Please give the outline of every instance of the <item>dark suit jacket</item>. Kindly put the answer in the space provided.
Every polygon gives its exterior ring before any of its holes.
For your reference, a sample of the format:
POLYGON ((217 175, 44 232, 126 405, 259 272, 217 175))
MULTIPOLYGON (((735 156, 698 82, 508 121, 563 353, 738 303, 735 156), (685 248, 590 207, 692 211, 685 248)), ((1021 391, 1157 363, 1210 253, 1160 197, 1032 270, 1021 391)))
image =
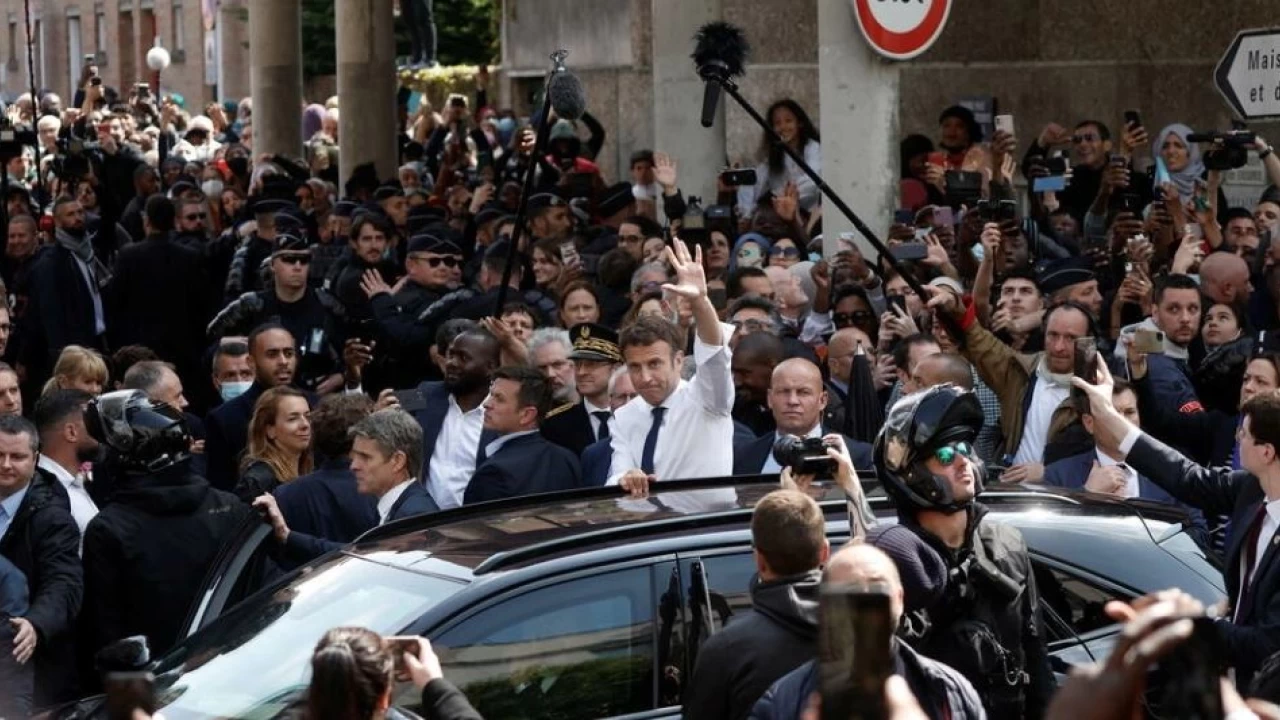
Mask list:
MULTIPOLYGON (((1083 489, 1096 458, 1096 452, 1090 452, 1079 454, 1051 463, 1044 468, 1044 484, 1069 489, 1083 489)), ((1191 516, 1194 525, 1202 530, 1208 530, 1203 515, 1200 511, 1179 502, 1162 488, 1139 471, 1139 498, 1146 500, 1176 505, 1187 510, 1191 516)))
MULTIPOLYGON (((426 408, 411 413, 423 429, 423 464, 418 477, 425 488, 430 476, 429 472, 431 461, 449 406, 449 393, 443 382, 428 381, 420 384, 417 388, 426 401, 426 408)), ((479 446, 477 450, 477 467, 479 464, 479 455, 483 448, 497 436, 486 429, 481 435, 479 446)))
POLYGON ((357 493, 355 478, 350 469, 350 460, 346 457, 327 461, 312 473, 276 488, 273 493, 283 516, 291 530, 340 542, 350 542, 378 523, 375 500, 357 493))
MULTIPOLYGON (((1266 500, 1258 479, 1246 471, 1202 467, 1144 433, 1126 458, 1127 463, 1179 500, 1212 516, 1229 515, 1232 529, 1225 557, 1225 583, 1233 610, 1239 602, 1241 554, 1244 536, 1250 523, 1266 500)), ((1254 673, 1268 657, 1280 650, 1280 564, 1276 561, 1280 546, 1280 533, 1267 547, 1253 574, 1253 587, 1235 622, 1221 621, 1215 624, 1225 644, 1226 655, 1236 669, 1238 687, 1247 688, 1254 673)))
POLYGON ((390 522, 417 515, 439 512, 440 508, 428 492, 422 482, 416 481, 408 486, 392 506, 388 514, 387 522, 390 522))
POLYGON ((611 443, 608 438, 589 445, 581 454, 582 483, 583 487, 596 487, 603 486, 608 480, 612 457, 611 443))
POLYGON ((168 235, 152 237, 121 249, 117 256, 110 291, 112 313, 109 327, 114 347, 140 343, 152 349, 161 357, 175 364, 185 384, 195 388, 197 380, 207 380, 207 367, 202 374, 197 363, 204 341, 204 329, 210 317, 206 274, 202 257, 194 251, 174 243, 168 235))
MULTIPOLYGON (((734 445, 733 475, 755 475, 760 474, 773 448, 776 437, 776 433, 770 433, 749 442, 734 445)), ((874 470, 871 446, 845 436, 844 440, 856 470, 874 470)))
MULTIPOLYGON (((101 338, 96 332, 92 296, 76 261, 70 251, 58 245, 49 245, 39 250, 26 279, 27 306, 22 319, 22 338, 18 361, 27 367, 29 379, 42 384, 50 375, 57 357, 67 345, 75 344, 102 350, 101 338)), ((104 316, 108 297, 103 293, 104 316)))
POLYGON ((205 452, 207 481, 216 488, 228 491, 233 489, 238 479, 238 468, 240 457, 246 447, 248 427, 255 402, 267 388, 256 382, 241 395, 221 405, 210 412, 205 420, 206 440, 205 452))
MULTIPOLYGON (((285 555, 287 560, 299 565, 345 546, 347 542, 317 536, 309 533, 293 531, 292 526, 285 542, 285 555)), ((421 482, 412 482, 405 489, 389 511, 387 522, 438 511, 438 507, 421 482)), ((374 526, 378 525, 376 508, 374 514, 374 526)))
POLYGON ((580 486, 581 472, 578 459, 564 448, 549 442, 537 432, 513 439, 501 446, 493 456, 486 459, 477 469, 464 494, 464 504, 574 488, 580 486))
POLYGON ((541 433, 546 440, 567 449, 576 456, 581 456, 584 450, 596 441, 589 415, 582 400, 559 412, 554 411, 545 418, 541 426, 541 433))

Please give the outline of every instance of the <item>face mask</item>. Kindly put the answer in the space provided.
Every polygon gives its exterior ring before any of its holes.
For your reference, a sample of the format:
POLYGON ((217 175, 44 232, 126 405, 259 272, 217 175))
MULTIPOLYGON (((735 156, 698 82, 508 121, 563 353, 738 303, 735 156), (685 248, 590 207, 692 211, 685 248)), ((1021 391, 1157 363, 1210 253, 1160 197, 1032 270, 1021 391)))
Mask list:
POLYGON ((229 401, 241 395, 247 391, 252 384, 252 381, 232 381, 222 383, 220 389, 220 394, 224 402, 229 401))
POLYGON ((201 186, 203 193, 208 197, 216 197, 221 195, 224 185, 220 180, 212 179, 203 182, 201 186))

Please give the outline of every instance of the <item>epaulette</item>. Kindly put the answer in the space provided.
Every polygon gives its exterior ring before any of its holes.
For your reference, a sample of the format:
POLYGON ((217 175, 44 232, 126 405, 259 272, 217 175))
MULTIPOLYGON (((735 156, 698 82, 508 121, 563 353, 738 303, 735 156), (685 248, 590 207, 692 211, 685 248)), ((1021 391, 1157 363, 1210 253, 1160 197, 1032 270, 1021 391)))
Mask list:
POLYGON ((576 403, 567 403, 555 408, 548 412, 544 419, 549 419, 558 415, 574 407, 576 403))

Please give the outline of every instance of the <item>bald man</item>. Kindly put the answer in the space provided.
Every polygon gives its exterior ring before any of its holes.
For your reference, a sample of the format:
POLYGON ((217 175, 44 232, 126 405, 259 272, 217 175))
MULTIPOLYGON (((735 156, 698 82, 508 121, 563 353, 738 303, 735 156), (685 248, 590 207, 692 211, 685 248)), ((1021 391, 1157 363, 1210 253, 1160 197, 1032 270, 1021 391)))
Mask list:
MULTIPOLYGON (((773 370, 767 397, 767 404, 776 425, 775 431, 736 446, 734 452, 734 475, 751 475, 781 473, 781 467, 773 456, 773 446, 784 436, 803 438, 820 438, 839 429, 824 427, 823 416, 829 398, 818 366, 806 359, 792 358, 779 363, 773 370)), ((845 442, 856 468, 870 470, 873 466, 871 446, 846 437, 845 442)))
MULTIPOLYGON (((890 653, 894 664, 919 702, 924 713, 931 720, 985 720, 986 715, 977 692, 968 680, 953 668, 920 655, 895 637, 891 642, 890 653)), ((830 558, 823 576, 822 584, 881 585, 889 593, 891 622, 897 627, 904 609, 904 592, 897 565, 884 552, 870 545, 859 544, 846 546, 830 558)), ((777 681, 752 708, 751 720, 796 720, 800 718, 812 695, 818 692, 818 663, 811 660, 777 681)))
POLYGON ((1234 254, 1226 252, 1213 252, 1202 261, 1199 272, 1201 291, 1215 303, 1231 304, 1244 302, 1250 293, 1249 268, 1245 260, 1234 254))
POLYGON ((973 378, 970 364, 961 356, 942 353, 936 353, 922 358, 911 370, 912 385, 919 389, 923 389, 946 383, 952 384, 966 390, 973 390, 973 378))

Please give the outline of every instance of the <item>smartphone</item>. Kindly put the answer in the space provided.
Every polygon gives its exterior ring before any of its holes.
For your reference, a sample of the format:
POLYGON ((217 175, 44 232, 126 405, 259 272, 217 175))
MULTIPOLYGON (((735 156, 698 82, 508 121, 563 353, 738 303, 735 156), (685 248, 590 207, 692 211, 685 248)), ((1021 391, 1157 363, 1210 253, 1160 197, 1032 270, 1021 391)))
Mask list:
POLYGON ((962 206, 972 207, 976 206, 982 195, 983 176, 980 172, 954 171, 948 170, 945 174, 947 204, 955 210, 962 206))
POLYGON ((390 636, 384 638, 387 648, 393 659, 395 674, 400 675, 407 674, 407 669, 404 664, 403 656, 407 653, 417 658, 420 654, 420 643, 418 637, 408 636, 390 636))
POLYGON ((929 227, 924 228, 916 228, 914 232, 914 238, 916 242, 924 242, 929 236, 933 232, 933 228, 929 227))
POLYGON ((979 242, 973 245, 970 249, 970 251, 973 257, 978 263, 982 263, 985 258, 985 247, 979 242))
POLYGON ((574 243, 570 241, 560 244, 560 255, 562 260, 562 264, 566 267, 575 266, 580 266, 581 260, 574 243))
POLYGON ((96 64, 96 54, 85 54, 83 57, 83 63, 86 65, 92 65, 96 64))
POLYGON ((1142 126, 1141 118, 1139 112, 1136 110, 1126 110, 1124 113, 1124 120, 1126 127, 1135 128, 1142 126))
POLYGON ((102 85, 102 78, 96 75, 90 78, 90 84, 96 87, 102 85))
POLYGON ((882 720, 887 717, 883 687, 894 670, 891 648, 893 629, 888 588, 883 584, 826 584, 820 589, 818 654, 822 720, 882 720))
POLYGON ((904 295, 895 295, 891 296, 887 296, 886 299, 888 305, 891 309, 896 308, 901 311, 901 314, 906 315, 907 313, 906 298, 904 295))
POLYGON ((1133 332, 1132 346, 1139 352, 1150 354, 1158 354, 1164 352, 1164 344, 1165 336, 1163 331, 1146 328, 1138 328, 1133 332))
POLYGON ((1007 200, 1002 200, 997 202, 982 201, 978 205, 979 216, 986 222, 993 222, 1000 223, 1017 219, 1017 206, 1015 201, 1007 200))
POLYGON ((1091 384, 1096 384, 1097 364, 1097 347, 1095 338, 1089 337, 1076 338, 1075 342, 1073 372, 1074 375, 1091 384))
POLYGON ((1055 156, 1044 159, 1044 164, 1050 175, 1060 176, 1065 175, 1070 166, 1068 157, 1063 156, 1055 156))
POLYGON ((936 151, 928 154, 926 163, 946 168, 948 164, 947 159, 947 154, 944 152, 936 151))
POLYGON ((949 226, 954 226, 956 223, 955 213, 951 207, 942 206, 940 207, 935 207, 933 211, 933 226, 939 228, 949 226))
POLYGON ((138 98, 149 98, 151 92, 149 83, 137 83, 135 86, 135 93, 138 98))
POLYGON ((757 174, 755 169, 729 169, 725 170, 720 173, 720 179, 725 185, 732 186, 755 186, 757 183, 757 174))
POLYGON ((915 224, 915 213, 909 209, 897 209, 894 214, 894 221, 896 224, 907 225, 909 226, 915 224))
POLYGON ((425 397, 416 387, 415 389, 394 391, 393 395, 395 396, 401 408, 405 411, 411 413, 426 409, 427 405, 425 397))
POLYGON ((106 713, 108 720, 132 720, 134 711, 139 710, 148 715, 153 715, 156 710, 156 703, 154 683, 154 675, 149 672, 118 672, 107 674, 104 680, 105 702, 106 713))
POLYGON ((918 242, 897 244, 889 248, 890 252, 895 259, 901 261, 916 261, 924 259, 928 253, 928 247, 924 243, 918 242))
POLYGON ((1005 114, 1001 115, 996 115, 994 119, 994 126, 996 131, 1002 131, 1010 135, 1015 135, 1014 118, 1012 114, 1005 114))
POLYGON ((1044 192, 1060 192, 1065 190, 1066 186, 1066 180, 1064 175, 1052 175, 1047 177, 1038 177, 1033 180, 1033 192, 1039 193, 1044 192))

